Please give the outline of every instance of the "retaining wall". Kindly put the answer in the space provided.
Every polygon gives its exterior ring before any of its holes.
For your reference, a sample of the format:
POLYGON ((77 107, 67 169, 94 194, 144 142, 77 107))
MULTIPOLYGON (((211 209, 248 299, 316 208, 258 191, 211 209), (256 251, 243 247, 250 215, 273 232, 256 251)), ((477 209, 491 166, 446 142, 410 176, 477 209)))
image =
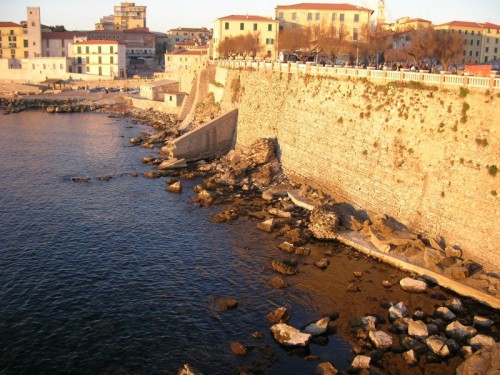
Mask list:
POLYGON ((368 213, 385 213, 414 229, 462 248, 467 256, 497 271, 500 269, 500 244, 499 217, 500 171, 495 176, 495 166, 500 168, 500 97, 485 90, 475 91, 462 98, 459 89, 434 91, 420 88, 399 88, 393 85, 377 85, 362 79, 320 77, 283 73, 224 69, 218 76, 226 77, 226 87, 221 104, 224 109, 239 107, 237 142, 246 146, 259 137, 274 137, 278 139, 280 157, 284 171, 294 179, 320 189, 340 201, 351 203, 355 209, 364 210, 368 213))

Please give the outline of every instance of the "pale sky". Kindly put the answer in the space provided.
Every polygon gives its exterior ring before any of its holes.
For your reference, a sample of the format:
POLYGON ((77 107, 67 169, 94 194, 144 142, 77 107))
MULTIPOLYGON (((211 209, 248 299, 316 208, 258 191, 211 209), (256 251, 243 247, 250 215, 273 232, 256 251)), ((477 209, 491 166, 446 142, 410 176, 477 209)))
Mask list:
MULTIPOLYGON (((151 31, 165 32, 171 28, 182 27, 203 27, 212 28, 214 20, 220 17, 235 14, 247 14, 274 17, 274 10, 277 5, 287 5, 305 2, 328 3, 347 3, 364 6, 372 9, 376 9, 377 0, 339 0, 335 1, 316 0, 312 1, 268 0, 184 0, 178 1, 156 0, 136 0, 135 5, 147 6, 147 25, 151 31)), ((31 6, 39 6, 41 10, 42 23, 49 26, 58 25, 64 25, 67 30, 92 30, 102 16, 113 14, 114 6, 120 4, 120 0, 0 0, 0 21, 9 21, 18 23, 26 18, 26 7, 31 6)), ((455 20, 479 22, 488 22, 500 24, 500 0, 385 0, 388 19, 390 21, 406 16, 422 18, 431 21, 435 24, 445 23, 455 20)))

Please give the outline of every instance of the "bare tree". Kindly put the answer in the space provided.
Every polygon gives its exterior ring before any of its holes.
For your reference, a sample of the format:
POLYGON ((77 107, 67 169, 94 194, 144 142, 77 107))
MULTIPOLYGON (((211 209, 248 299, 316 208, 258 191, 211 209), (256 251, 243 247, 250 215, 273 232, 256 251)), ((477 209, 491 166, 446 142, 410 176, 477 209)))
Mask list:
POLYGON ((434 37, 434 30, 430 28, 425 29, 415 30, 409 33, 410 38, 410 42, 406 45, 404 50, 411 58, 416 65, 423 66, 426 62, 431 66, 435 63, 436 57, 436 41, 434 37))
POLYGON ((235 59, 238 54, 237 43, 236 39, 233 37, 228 37, 223 40, 220 43, 217 49, 218 54, 223 58, 225 59, 229 59, 230 58, 235 59))
POLYGON ((369 24, 363 26, 359 40, 359 46, 361 55, 363 60, 367 61, 371 64, 377 64, 380 62, 380 58, 389 47, 390 46, 389 39, 389 33, 382 28, 382 25, 376 24, 369 24))
POLYGON ((311 47, 312 43, 312 30, 309 28, 289 28, 280 32, 279 37, 279 43, 280 51, 290 53, 296 55, 300 60, 304 62, 307 58, 314 55, 315 53, 311 47))
POLYGON ((464 46, 464 38, 458 34, 452 33, 446 30, 434 30, 434 35, 436 59, 440 62, 442 66, 445 71, 449 69, 450 64, 457 64, 460 60, 460 54, 463 50, 464 46))
POLYGON ((349 45, 351 40, 351 35, 343 23, 339 28, 334 25, 330 25, 329 27, 323 28, 319 34, 317 39, 317 43, 318 49, 320 53, 325 53, 330 59, 334 64, 340 55, 348 52, 349 45))

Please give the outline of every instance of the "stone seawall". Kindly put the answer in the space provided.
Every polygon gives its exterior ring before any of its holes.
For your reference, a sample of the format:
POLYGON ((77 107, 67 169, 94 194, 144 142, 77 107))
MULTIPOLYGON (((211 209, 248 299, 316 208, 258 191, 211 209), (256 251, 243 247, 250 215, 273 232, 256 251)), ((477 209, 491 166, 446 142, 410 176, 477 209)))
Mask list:
POLYGON ((404 88, 393 85, 376 85, 366 80, 342 80, 293 74, 239 70, 226 70, 216 75, 225 77, 225 89, 221 104, 223 110, 239 107, 237 144, 248 145, 257 138, 274 137, 278 139, 281 162, 286 173, 295 180, 320 189, 340 201, 351 203, 355 209, 369 213, 384 213, 415 229, 453 246, 459 246, 467 256, 496 271, 500 268, 500 249, 499 214, 500 172, 495 173, 500 164, 500 96, 483 90, 469 93, 460 89, 439 91, 410 84, 404 88))

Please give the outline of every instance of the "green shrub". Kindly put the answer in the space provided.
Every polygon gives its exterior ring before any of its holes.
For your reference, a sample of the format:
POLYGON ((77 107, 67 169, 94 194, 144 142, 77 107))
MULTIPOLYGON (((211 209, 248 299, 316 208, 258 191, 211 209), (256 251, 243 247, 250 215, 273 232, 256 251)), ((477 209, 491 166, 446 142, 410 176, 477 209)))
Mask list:
POLYGON ((459 96, 462 98, 464 98, 470 93, 469 89, 462 87, 460 87, 460 92, 459 96))
POLYGON ((496 165, 492 165, 488 167, 488 172, 491 176, 495 177, 498 171, 498 167, 496 165))

